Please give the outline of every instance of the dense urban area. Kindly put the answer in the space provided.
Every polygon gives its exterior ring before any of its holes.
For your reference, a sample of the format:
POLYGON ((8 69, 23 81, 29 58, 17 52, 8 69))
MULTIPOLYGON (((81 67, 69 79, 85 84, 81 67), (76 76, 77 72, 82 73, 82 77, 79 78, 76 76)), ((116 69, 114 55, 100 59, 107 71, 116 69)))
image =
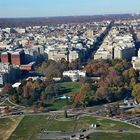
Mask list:
POLYGON ((14 20, 6 19, 0 21, 1 25, 0 32, 0 139, 5 140, 7 139, 12 140, 60 139, 74 139, 87 139, 91 140, 96 139, 102 139, 107 140, 112 139, 116 139, 138 140, 140 136, 140 48, 140 15, 123 15, 109 16, 101 17, 77 17, 55 18, 49 21, 38 19, 29 19, 31 20, 19 19, 14 25, 14 20))

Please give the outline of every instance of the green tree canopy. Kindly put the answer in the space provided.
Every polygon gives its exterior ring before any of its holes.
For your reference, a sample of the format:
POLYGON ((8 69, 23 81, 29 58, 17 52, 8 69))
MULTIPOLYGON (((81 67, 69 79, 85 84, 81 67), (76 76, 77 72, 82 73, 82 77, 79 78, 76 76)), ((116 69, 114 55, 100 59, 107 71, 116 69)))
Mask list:
POLYGON ((133 88, 132 94, 139 103, 140 103, 140 84, 136 84, 133 88))

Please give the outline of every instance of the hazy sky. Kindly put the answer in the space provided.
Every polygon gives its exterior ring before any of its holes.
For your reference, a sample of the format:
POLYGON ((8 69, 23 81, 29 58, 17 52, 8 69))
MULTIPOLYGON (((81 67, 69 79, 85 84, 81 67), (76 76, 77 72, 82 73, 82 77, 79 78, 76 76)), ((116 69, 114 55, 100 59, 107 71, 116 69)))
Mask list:
POLYGON ((131 13, 140 12, 140 0, 0 0, 0 17, 41 17, 56 16, 60 16, 79 15, 91 15, 102 14, 127 13, 131 13))

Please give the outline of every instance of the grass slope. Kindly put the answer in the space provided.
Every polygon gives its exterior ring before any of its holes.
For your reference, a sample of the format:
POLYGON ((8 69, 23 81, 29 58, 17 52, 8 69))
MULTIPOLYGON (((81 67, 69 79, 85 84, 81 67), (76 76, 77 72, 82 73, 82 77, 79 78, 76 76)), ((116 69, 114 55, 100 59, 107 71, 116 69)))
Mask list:
POLYGON ((127 133, 129 134, 124 133, 126 134, 122 133, 97 133, 93 134, 92 137, 91 135, 89 140, 140 140, 140 134, 131 134, 127 133))
MULTIPOLYGON (((44 115, 38 115, 36 116, 25 116, 20 123, 16 129, 13 133, 9 140, 24 140, 31 139, 35 140, 39 139, 38 134, 39 134, 41 129, 43 128, 47 128, 47 130, 54 131, 65 131, 67 132, 77 130, 75 131, 80 131, 84 129, 87 129, 92 123, 95 124, 95 123, 100 125, 100 127, 96 129, 105 130, 118 130, 122 128, 126 128, 133 131, 137 130, 139 129, 135 127, 125 123, 117 122, 119 121, 114 121, 107 119, 100 118, 88 116, 80 118, 78 121, 73 119, 66 119, 62 118, 57 120, 49 121, 50 123, 48 126, 48 120, 47 122, 48 116, 44 115)), ((111 139, 117 140, 124 139, 124 140, 131 137, 131 135, 134 140, 137 139, 140 135, 140 134, 127 134, 119 133, 115 134, 107 133, 108 134, 100 133, 96 133, 91 136, 90 137, 91 140, 95 138, 96 140, 100 139, 109 140, 113 140, 111 139)))
POLYGON ((48 116, 44 115, 38 115, 36 116, 25 116, 16 129, 13 133, 11 137, 10 136, 9 140, 21 140, 34 139, 32 140, 38 139, 38 134, 40 133, 41 129, 46 127, 48 116))
POLYGON ((80 90, 80 83, 78 82, 64 82, 62 83, 58 83, 55 85, 59 86, 60 90, 59 88, 59 95, 61 95, 65 94, 69 95, 73 93, 79 92, 80 90))
POLYGON ((7 140, 8 138, 17 126, 22 119, 22 117, 18 117, 14 118, 15 117, 11 118, 1 118, 0 121, 0 140, 7 140))

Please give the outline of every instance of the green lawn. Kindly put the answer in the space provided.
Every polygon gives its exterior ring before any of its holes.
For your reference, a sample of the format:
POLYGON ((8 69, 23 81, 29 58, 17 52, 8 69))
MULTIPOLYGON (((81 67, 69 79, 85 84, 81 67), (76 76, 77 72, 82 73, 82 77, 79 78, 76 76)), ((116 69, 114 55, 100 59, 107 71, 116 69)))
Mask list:
POLYGON ((95 124, 99 124, 101 126, 97 129, 104 130, 108 130, 106 129, 111 130, 119 130, 121 128, 126 128, 132 130, 137 130, 139 129, 134 126, 124 123, 117 121, 113 121, 109 119, 100 118, 88 116, 81 119, 85 124, 93 124, 91 123, 95 124))
POLYGON ((17 117, 15 118, 1 118, 0 121, 0 140, 6 140, 11 134, 21 120, 23 118, 21 117, 17 117))
POLYGON ((47 122, 48 116, 44 115, 39 115, 35 116, 25 116, 16 129, 13 133, 11 137, 10 136, 9 140, 25 140, 29 139, 33 140, 38 139, 38 134, 40 133, 41 129, 47 127, 46 124, 47 126, 47 122))
POLYGON ((66 100, 65 99, 63 100, 57 100, 55 101, 51 104, 50 104, 48 108, 52 110, 57 110, 61 109, 66 106, 66 100))
POLYGON ((65 131, 70 132, 68 131, 73 131, 74 125, 75 125, 75 121, 71 120, 67 121, 69 120, 63 120, 59 121, 53 121, 52 125, 49 126, 48 130, 51 131, 65 131))
MULTIPOLYGON (((96 129, 107 130, 118 130, 122 128, 126 128, 133 131, 137 130, 139 129, 135 127, 125 123, 117 122, 119 121, 114 121, 107 119, 100 118, 89 116, 84 117, 80 118, 81 119, 77 121, 77 120, 71 118, 66 119, 62 118, 58 118, 58 120, 53 120, 51 121, 49 120, 50 123, 48 125, 48 120, 47 122, 48 116, 44 115, 39 115, 37 116, 25 116, 20 123, 12 135, 9 140, 24 140, 31 139, 36 140, 39 138, 38 135, 39 134, 41 129, 44 128, 51 131, 67 131, 65 132, 73 131, 74 129, 74 127, 76 131, 80 131, 84 129, 88 129, 91 124, 97 124, 101 125, 96 129), (77 124, 76 127, 75 126, 75 124, 77 124)), ((108 134, 100 133, 96 133, 91 136, 90 135, 90 140, 93 140, 94 138, 97 140, 103 139, 104 140, 117 140, 117 139, 121 140, 129 138, 132 136, 132 139, 130 140, 137 140, 140 135, 140 134, 126 134, 120 133, 112 134, 106 133, 108 134)))
POLYGON ((124 133, 126 134, 122 133, 124 134, 120 133, 112 133, 114 134, 110 133, 97 133, 93 134, 92 136, 90 136, 89 140, 140 140, 140 134, 130 134, 128 133, 129 134, 124 133))
POLYGON ((59 95, 61 95, 65 94, 70 95, 71 93, 75 93, 80 91, 80 83, 78 82, 64 82, 62 83, 58 83, 55 85, 59 86, 60 90, 59 91, 59 95))
MULTIPOLYGON (((58 96, 61 96, 66 95, 71 96, 72 94, 80 91, 80 83, 78 82, 65 82, 61 83, 57 83, 56 86, 59 87, 58 96)), ((48 108, 52 110, 57 110, 61 109, 66 106, 66 100, 64 99, 62 100, 56 100, 53 102, 49 101, 51 102, 49 104, 47 100, 48 106, 48 108)))

